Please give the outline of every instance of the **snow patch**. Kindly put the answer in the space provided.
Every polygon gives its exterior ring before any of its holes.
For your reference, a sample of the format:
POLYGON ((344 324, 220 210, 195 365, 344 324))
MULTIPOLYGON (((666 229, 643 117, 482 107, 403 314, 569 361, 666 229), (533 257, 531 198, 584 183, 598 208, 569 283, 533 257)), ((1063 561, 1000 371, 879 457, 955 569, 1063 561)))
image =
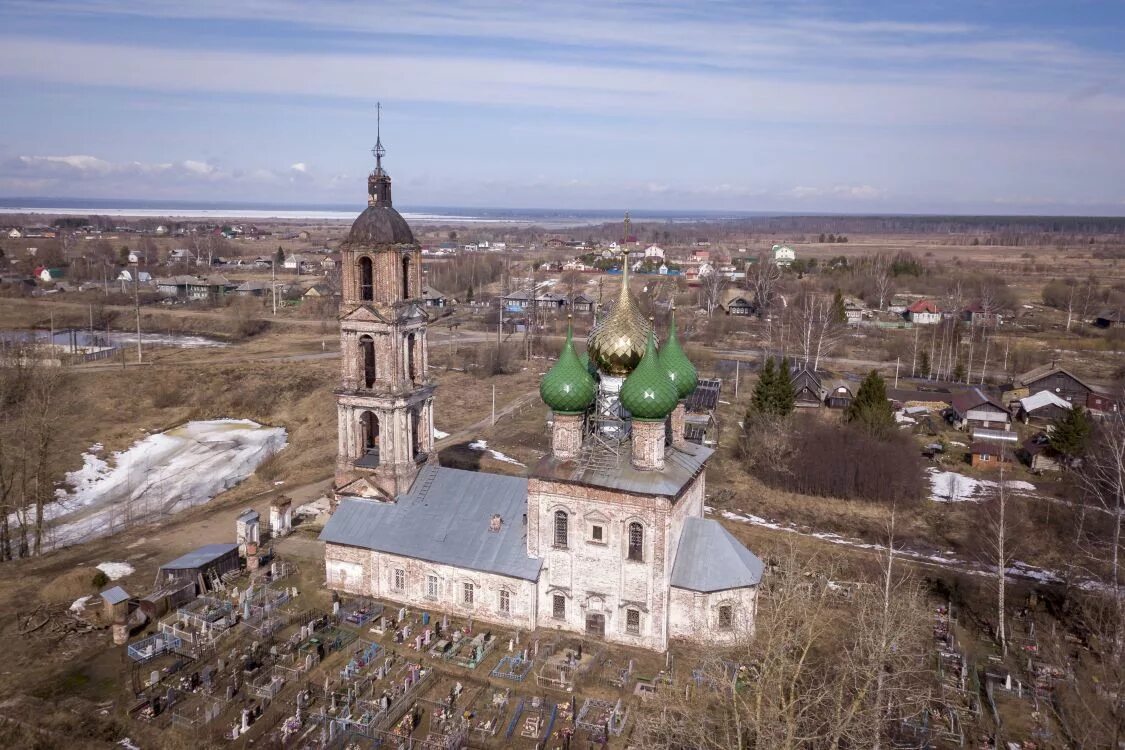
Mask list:
POLYGON ((503 453, 487 447, 487 440, 479 439, 469 443, 467 447, 471 450, 479 452, 487 452, 493 458, 500 461, 520 466, 526 466, 523 463, 503 453))
POLYGON ((294 510, 295 515, 309 517, 315 517, 330 511, 330 501, 326 496, 313 501, 299 506, 294 510))
POLYGON ((115 581, 131 574, 135 571, 133 566, 124 562, 103 562, 95 567, 104 573, 110 580, 115 581))
POLYGON ((56 488, 56 501, 44 507, 44 518, 51 523, 44 541, 47 548, 63 547, 114 533, 127 526, 204 503, 249 477, 262 462, 286 446, 287 434, 284 428, 264 426, 250 420, 220 419, 190 422, 162 433, 151 434, 139 440, 126 450, 114 453, 106 461, 90 452, 83 454, 83 467, 66 475, 65 483, 70 489, 56 488))
POLYGON ((81 614, 84 610, 87 604, 92 597, 92 595, 86 595, 75 600, 70 607, 69 610, 77 614, 81 614))
POLYGON ((435 440, 439 440, 448 437, 450 433, 445 432, 434 427, 433 431, 433 435, 435 440))
MULTIPOLYGON (((997 492, 1000 486, 999 481, 972 478, 952 471, 943 472, 931 467, 926 470, 930 476, 931 490, 931 500, 935 502, 982 502, 997 492)), ((1035 497, 1036 487, 1031 483, 1020 480, 1005 480, 1005 489, 1014 496, 1035 497)))

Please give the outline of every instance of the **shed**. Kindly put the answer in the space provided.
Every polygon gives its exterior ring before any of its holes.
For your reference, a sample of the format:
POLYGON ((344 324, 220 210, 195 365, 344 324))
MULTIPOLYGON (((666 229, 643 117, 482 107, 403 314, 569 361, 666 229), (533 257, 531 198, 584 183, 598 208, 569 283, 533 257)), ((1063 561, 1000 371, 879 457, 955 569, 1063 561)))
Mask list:
POLYGON ((970 447, 970 462, 973 467, 990 467, 1011 461, 1011 453, 1003 444, 989 441, 974 441, 970 447))
POLYGON ((851 383, 842 379, 834 379, 825 384, 827 392, 825 400, 826 405, 831 408, 847 408, 854 398, 854 394, 851 383))
POLYGON ((121 586, 115 586, 103 591, 100 595, 104 604, 104 614, 106 619, 110 622, 116 622, 125 618, 128 614, 128 604, 131 597, 121 586))
POLYGON ((1063 416, 1073 408, 1072 403, 1049 390, 1040 390, 1027 397, 1019 399, 1018 418, 1027 424, 1033 420, 1041 423, 1055 420, 1063 416))
POLYGON ((1010 415, 1007 409, 995 398, 985 393, 979 388, 974 388, 954 395, 951 404, 953 421, 959 424, 961 428, 986 428, 1001 427, 1008 430, 1010 426, 1010 415))
POLYGON ((210 590, 210 583, 213 579, 240 568, 237 544, 221 543, 205 545, 183 555, 161 566, 154 585, 158 586, 176 581, 191 581, 196 583, 200 591, 210 590))

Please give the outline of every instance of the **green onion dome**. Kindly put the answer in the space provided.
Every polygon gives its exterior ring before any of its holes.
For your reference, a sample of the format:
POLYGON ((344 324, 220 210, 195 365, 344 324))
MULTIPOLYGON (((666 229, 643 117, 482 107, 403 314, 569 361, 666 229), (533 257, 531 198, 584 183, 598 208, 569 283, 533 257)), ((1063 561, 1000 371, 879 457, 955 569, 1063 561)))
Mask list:
POLYGON ((544 377, 540 384, 540 394, 543 400, 554 412, 562 414, 580 414, 593 402, 596 394, 596 386, 593 378, 574 350, 572 335, 572 327, 568 325, 568 332, 564 346, 556 363, 544 377))
POLYGON ((669 331, 668 339, 659 352, 659 359, 660 365, 676 388, 679 399, 684 399, 694 391, 698 383, 698 375, 696 369, 687 357, 680 345, 676 334, 675 313, 673 308, 669 331))
POLYGON ((648 421, 662 421, 671 413, 678 403, 678 391, 660 364, 660 356, 657 352, 654 335, 650 326, 645 351, 640 361, 624 381, 619 394, 620 401, 634 419, 648 421))
POLYGON ((584 349, 577 353, 580 362, 583 366, 596 381, 598 378, 598 372, 596 364, 590 358, 588 350, 584 349))

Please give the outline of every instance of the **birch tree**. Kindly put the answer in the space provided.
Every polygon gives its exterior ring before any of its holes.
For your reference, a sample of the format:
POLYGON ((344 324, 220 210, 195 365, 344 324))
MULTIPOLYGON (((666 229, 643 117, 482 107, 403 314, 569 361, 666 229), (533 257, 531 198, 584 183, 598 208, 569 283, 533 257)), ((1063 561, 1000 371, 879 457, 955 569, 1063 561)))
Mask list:
POLYGON ((746 287, 751 293, 757 308, 758 317, 764 317, 772 310, 777 291, 777 285, 781 276, 781 270, 774 261, 771 255, 767 253, 762 253, 757 257, 757 262, 746 266, 746 287))

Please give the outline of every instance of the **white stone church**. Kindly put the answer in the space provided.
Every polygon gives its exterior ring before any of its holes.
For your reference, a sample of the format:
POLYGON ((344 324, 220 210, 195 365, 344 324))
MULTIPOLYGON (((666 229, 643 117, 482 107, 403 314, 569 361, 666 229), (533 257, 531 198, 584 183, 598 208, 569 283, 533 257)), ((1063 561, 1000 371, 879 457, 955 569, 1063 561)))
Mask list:
POLYGON ((696 386, 696 372, 676 340, 674 323, 659 351, 651 324, 641 315, 625 281, 613 310, 596 325, 581 356, 569 336, 557 363, 544 378, 539 391, 552 411, 551 452, 523 478, 440 467, 434 447, 434 382, 428 369, 427 312, 422 303, 421 252, 405 219, 392 207, 390 178, 382 167, 383 147, 377 142, 375 168, 368 180, 369 207, 356 219, 343 246, 342 381, 337 391, 339 439, 335 492, 340 502, 323 532, 329 588, 523 629, 553 629, 664 652, 673 638, 705 643, 728 641, 753 631, 762 563, 718 522, 704 517, 705 469, 713 450, 684 440, 684 400, 696 386))

